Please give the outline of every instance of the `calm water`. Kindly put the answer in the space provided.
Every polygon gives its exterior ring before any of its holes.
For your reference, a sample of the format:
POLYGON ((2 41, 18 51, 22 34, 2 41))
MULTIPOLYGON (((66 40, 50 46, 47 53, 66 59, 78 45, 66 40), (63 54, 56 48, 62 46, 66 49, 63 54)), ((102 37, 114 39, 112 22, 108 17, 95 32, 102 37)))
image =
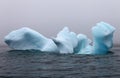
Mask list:
POLYGON ((59 54, 41 53, 38 51, 16 51, 10 50, 8 47, 2 46, 0 48, 0 78, 37 78, 120 78, 120 51, 119 47, 116 47, 112 49, 113 53, 111 53, 107 55, 84 55, 66 54, 59 54))

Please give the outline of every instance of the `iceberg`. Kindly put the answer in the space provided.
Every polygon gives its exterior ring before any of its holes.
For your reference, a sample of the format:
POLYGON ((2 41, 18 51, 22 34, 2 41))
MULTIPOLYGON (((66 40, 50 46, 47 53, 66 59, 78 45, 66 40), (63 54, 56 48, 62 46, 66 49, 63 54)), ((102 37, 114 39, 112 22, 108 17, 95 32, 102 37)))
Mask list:
POLYGON ((68 27, 65 27, 58 33, 56 38, 52 37, 54 38, 50 39, 44 36, 36 31, 26 27, 24 27, 20 29, 13 31, 6 36, 5 39, 5 43, 9 45, 8 46, 16 50, 39 50, 45 52, 54 52, 66 54, 66 53, 83 54, 107 54, 109 51, 113 46, 113 34, 115 30, 115 28, 109 24, 104 22, 99 22, 101 23, 97 23, 96 26, 92 27, 92 30, 93 40, 90 40, 86 35, 82 34, 78 34, 78 35, 75 33, 70 31, 68 27))
POLYGON ((76 54, 107 54, 109 51, 113 46, 113 34, 115 30, 115 28, 109 24, 104 22, 99 22, 101 23, 97 23, 96 26, 92 27, 93 42, 92 43, 94 44, 91 44, 91 41, 90 43, 88 38, 88 41, 86 37, 81 37, 84 38, 84 41, 82 41, 84 45, 84 46, 82 44, 81 42, 79 47, 78 45, 78 49, 80 49, 82 50, 78 50, 80 51, 76 54), (83 46, 84 48, 81 49, 81 47, 83 46))
POLYGON ((93 39, 93 54, 104 54, 108 53, 108 52, 113 46, 113 34, 115 30, 115 28, 109 24, 104 22, 99 22, 101 23, 97 23, 96 26, 95 25, 92 29, 93 39))
POLYGON ((70 32, 68 27, 64 27, 63 30, 62 30, 58 33, 56 38, 53 38, 54 41, 58 47, 60 53, 73 53, 74 52, 74 48, 77 47, 78 41, 77 36, 74 32, 70 32))
POLYGON ((10 33, 5 37, 5 41, 8 45, 10 48, 17 50, 37 50, 49 52, 58 52, 58 49, 56 45, 53 40, 45 37, 39 33, 27 27, 23 27, 23 28, 13 31, 10 33))
POLYGON ((77 47, 74 48, 74 52, 78 54, 88 54, 86 53, 91 52, 91 48, 90 45, 92 42, 88 37, 87 39, 87 36, 83 34, 78 34, 77 36, 78 40, 78 44, 77 47), (90 48, 88 48, 89 46, 90 48))

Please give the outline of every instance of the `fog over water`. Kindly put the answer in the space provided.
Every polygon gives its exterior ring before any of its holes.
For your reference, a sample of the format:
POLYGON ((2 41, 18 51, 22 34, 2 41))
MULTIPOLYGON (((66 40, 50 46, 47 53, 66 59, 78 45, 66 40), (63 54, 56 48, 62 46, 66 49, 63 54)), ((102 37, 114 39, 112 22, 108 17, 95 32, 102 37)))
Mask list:
POLYGON ((114 38, 114 43, 116 44, 120 44, 120 35, 119 37, 120 29, 120 6, 120 0, 0 0, 0 44, 4 44, 3 39, 5 35, 6 35, 13 30, 20 28, 25 26, 34 29, 44 35, 51 38, 51 36, 56 36, 56 35, 64 26, 68 26, 71 30, 77 33, 82 33, 88 35, 88 37, 92 39, 91 31, 91 27, 95 25, 98 22, 103 21, 107 22, 116 27, 117 30, 116 30, 114 38))

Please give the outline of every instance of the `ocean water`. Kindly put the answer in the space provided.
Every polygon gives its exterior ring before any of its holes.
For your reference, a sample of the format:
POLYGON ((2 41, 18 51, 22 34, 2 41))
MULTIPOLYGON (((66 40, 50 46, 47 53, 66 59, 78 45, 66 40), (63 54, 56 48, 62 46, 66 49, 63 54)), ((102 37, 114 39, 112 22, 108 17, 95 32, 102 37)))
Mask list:
POLYGON ((86 55, 68 54, 62 54, 46 53, 42 53, 38 51, 18 51, 12 50, 6 46, 1 46, 0 49, 0 78, 120 78, 120 47, 114 47, 112 50, 112 52, 106 55, 86 55))

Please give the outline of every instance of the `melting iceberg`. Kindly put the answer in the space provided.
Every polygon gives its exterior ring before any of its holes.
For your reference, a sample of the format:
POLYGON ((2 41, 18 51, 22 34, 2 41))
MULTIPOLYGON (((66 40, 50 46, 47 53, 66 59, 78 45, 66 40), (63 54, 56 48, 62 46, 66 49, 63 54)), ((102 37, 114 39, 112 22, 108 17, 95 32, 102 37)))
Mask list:
POLYGON ((78 41, 77 36, 74 32, 70 32, 68 28, 69 27, 64 27, 63 30, 58 33, 56 38, 53 39, 56 44, 58 47, 60 53, 74 53, 74 48, 77 47, 78 41))
POLYGON ((115 30, 116 29, 112 26, 104 22, 99 22, 101 23, 97 23, 92 29, 93 41, 90 40, 87 36, 83 34, 79 34, 77 35, 76 33, 72 32, 67 28, 69 27, 64 27, 63 30, 62 30, 58 33, 56 38, 52 38, 52 39, 47 38, 41 34, 37 32, 36 31, 26 27, 13 31, 10 33, 5 37, 5 41, 8 45, 10 47, 16 50, 31 50, 31 49, 43 51, 48 52, 52 52, 67 53, 84 54, 104 54, 108 53, 108 51, 112 48, 113 44, 113 34, 115 30))
POLYGON ((5 37, 5 41, 8 45, 10 47, 16 50, 30 50, 30 49, 43 51, 52 52, 58 52, 57 45, 52 41, 54 40, 45 37, 39 33, 29 28, 25 27, 14 31, 13 31, 10 33, 5 37))
POLYGON ((97 24, 97 25, 92 28, 93 40, 93 54, 106 54, 113 46, 113 34, 115 30, 116 29, 112 26, 106 23, 102 22, 98 23, 97 24))

